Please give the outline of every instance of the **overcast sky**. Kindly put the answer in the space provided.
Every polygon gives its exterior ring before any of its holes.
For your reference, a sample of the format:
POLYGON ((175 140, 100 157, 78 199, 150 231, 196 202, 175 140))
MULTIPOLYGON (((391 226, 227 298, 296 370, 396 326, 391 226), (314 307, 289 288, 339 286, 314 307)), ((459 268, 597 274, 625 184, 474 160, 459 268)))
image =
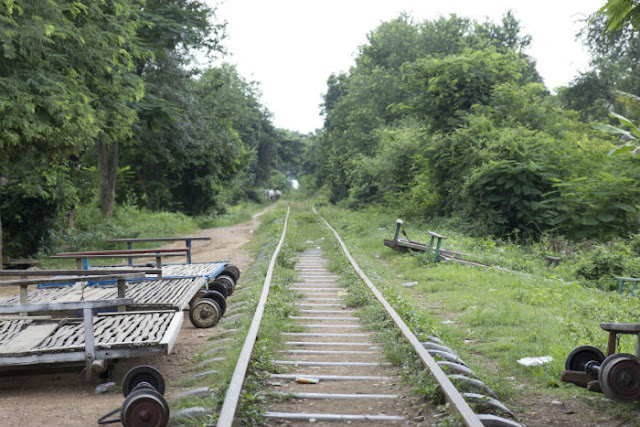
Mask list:
MULTIPOLYGON (((353 65, 359 46, 365 44, 367 35, 382 22, 392 20, 404 11, 417 20, 433 19, 453 13, 484 22, 487 18, 497 23, 509 8, 521 22, 524 33, 533 36, 532 44, 526 53, 536 59, 538 69, 549 89, 565 85, 588 66, 588 54, 574 35, 584 26, 580 21, 604 4, 605 0, 522 0, 518 1, 494 0, 386 0, 225 0, 218 8, 218 18, 228 22, 226 46, 230 54, 222 60, 236 65, 239 72, 246 80, 259 82, 262 92, 262 103, 273 113, 274 126, 306 133, 322 127, 319 105, 326 90, 326 81, 330 74, 346 71, 353 65)), ((216 0, 207 0, 213 5, 216 0)))

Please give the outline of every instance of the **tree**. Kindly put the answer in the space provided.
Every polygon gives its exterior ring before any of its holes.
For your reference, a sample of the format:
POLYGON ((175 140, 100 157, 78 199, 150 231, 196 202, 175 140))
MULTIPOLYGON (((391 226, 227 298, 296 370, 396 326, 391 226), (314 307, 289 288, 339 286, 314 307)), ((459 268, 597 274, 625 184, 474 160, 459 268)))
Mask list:
MULTIPOLYGON (((215 23, 215 9, 209 7, 202 0, 148 0, 139 10, 140 22, 146 24, 139 26, 137 33, 141 49, 147 54, 136 57, 135 65, 135 75, 145 81, 145 98, 128 106, 135 109, 138 120, 143 123, 136 128, 143 133, 125 141, 142 145, 141 141, 156 137, 156 133, 162 129, 170 133, 174 120, 179 118, 181 90, 185 87, 184 80, 189 78, 192 73, 186 69, 193 50, 201 50, 211 55, 222 50, 220 43, 224 36, 225 23, 215 23)), ((115 202, 115 188, 120 140, 99 140, 98 147, 101 181, 101 207, 104 214, 111 216, 115 202)), ((182 130, 190 132, 183 125, 182 130)))
POLYGON ((601 15, 606 16, 606 29, 609 34, 622 30, 625 26, 630 25, 637 31, 640 31, 640 3, 636 0, 608 0, 606 4, 597 12, 597 15, 601 15))
POLYGON ((477 104, 487 104, 491 97, 495 86, 505 83, 524 83, 522 77, 527 67, 526 62, 513 53, 501 54, 492 49, 469 52, 461 55, 451 55, 441 59, 428 58, 419 60, 407 67, 405 72, 413 94, 407 105, 416 117, 424 118, 436 129, 451 129, 459 124, 464 113, 477 104))
MULTIPOLYGON (((16 1, 8 0, 0 3, 0 43, 3 59, 0 69, 0 149, 4 155, 0 158, 0 172, 13 182, 3 190, 2 208, 9 213, 4 215, 4 234, 12 231, 13 219, 20 219, 19 228, 35 230, 40 224, 46 224, 45 218, 62 213, 66 203, 74 201, 74 193, 61 195, 55 188, 72 191, 58 165, 65 165, 70 157, 77 157, 97 139, 107 141, 120 138, 128 132, 136 114, 129 105, 142 95, 142 81, 129 73, 133 66, 133 59, 140 53, 135 42, 135 33, 139 24, 138 17, 139 3, 134 0, 117 0, 106 2, 100 0, 44 2, 33 0, 16 1), (45 211, 19 210, 19 202, 31 198, 45 211)), ((35 248, 48 233, 32 234, 29 242, 16 240, 15 244, 25 248, 35 248)))

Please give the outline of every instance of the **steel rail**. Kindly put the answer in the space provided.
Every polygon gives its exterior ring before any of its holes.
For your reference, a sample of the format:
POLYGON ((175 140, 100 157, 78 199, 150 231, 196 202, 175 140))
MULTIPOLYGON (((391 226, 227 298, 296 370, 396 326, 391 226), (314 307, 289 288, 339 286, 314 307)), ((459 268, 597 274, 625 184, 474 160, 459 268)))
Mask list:
POLYGON ((403 335, 412 345, 414 349, 422 361, 429 369, 440 385, 448 401, 454 406, 456 410, 462 417, 463 423, 468 427, 483 427, 484 425, 478 416, 472 409, 449 379, 445 373, 394 309, 360 268, 335 229, 313 208, 313 210, 333 233, 343 250, 346 256, 355 270, 383 306, 396 325, 401 331, 403 335))
POLYGON ((225 397, 216 426, 219 427, 231 427, 233 422, 235 413, 253 349, 256 341, 257 335, 264 312, 273 273, 277 257, 283 244, 286 234, 290 208, 288 208, 280 240, 272 256, 263 285, 262 293, 240 354, 228 388, 225 397))

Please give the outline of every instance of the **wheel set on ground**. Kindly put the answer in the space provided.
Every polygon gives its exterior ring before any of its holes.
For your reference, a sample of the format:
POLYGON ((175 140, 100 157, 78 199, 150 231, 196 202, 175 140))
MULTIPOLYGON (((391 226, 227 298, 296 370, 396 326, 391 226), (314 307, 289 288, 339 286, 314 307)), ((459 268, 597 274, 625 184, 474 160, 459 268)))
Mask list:
POLYGON ((240 276, 240 271, 236 266, 229 264, 213 281, 207 284, 207 289, 199 292, 190 304, 189 317, 192 324, 198 328, 209 328, 215 326, 225 313, 226 309, 226 298, 233 294, 238 280, 240 276))
POLYGON ((98 420, 98 424, 108 424, 121 422, 124 427, 166 427, 170 418, 169 406, 164 398, 165 384, 163 377, 157 369, 147 365, 142 365, 133 368, 124 376, 122 386, 125 399, 122 407, 107 414, 98 420), (108 419, 119 412, 120 412, 120 419, 108 419))
POLYGON ((592 391, 600 391, 613 400, 621 402, 627 402, 640 400, 640 359, 633 355, 625 353, 615 353, 605 357, 604 353, 594 346, 580 346, 571 351, 565 362, 565 370, 562 375, 563 381, 571 382, 575 384, 583 386, 592 391))

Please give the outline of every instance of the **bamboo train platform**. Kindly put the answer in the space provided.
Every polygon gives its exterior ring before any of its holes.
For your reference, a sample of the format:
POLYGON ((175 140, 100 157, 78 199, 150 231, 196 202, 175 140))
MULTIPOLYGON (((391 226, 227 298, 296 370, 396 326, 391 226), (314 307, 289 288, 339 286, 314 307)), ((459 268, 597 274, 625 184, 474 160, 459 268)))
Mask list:
MULTIPOLYGON (((189 264, 166 264, 160 269, 136 270, 136 266, 102 266, 85 270, 87 275, 60 275, 28 280, 25 271, 22 279, 0 282, 1 286, 21 286, 19 294, 0 299, 0 371, 9 371, 21 366, 55 364, 60 366, 65 365, 85 364, 87 376, 102 372, 109 360, 142 356, 159 353, 168 354, 176 341, 184 319, 183 310, 191 308, 204 296, 208 298, 195 314, 190 313, 190 319, 208 327, 213 326, 224 313, 226 297, 210 288, 222 287, 215 277, 232 279, 221 274, 235 267, 224 261, 189 264)), ((232 283, 234 288, 238 273, 232 283)), ((31 275, 47 273, 43 271, 31 275)))
MULTIPOLYGON (((144 278, 127 280, 125 295, 134 300, 133 305, 128 305, 129 309, 162 309, 183 310, 188 308, 190 302, 200 290, 207 287, 208 283, 221 273, 228 264, 225 260, 221 262, 208 262, 193 264, 168 264, 162 266, 162 279, 155 274, 146 274, 144 278)), ((27 296, 27 303, 63 302, 87 300, 104 300, 114 298, 119 295, 115 280, 72 281, 60 283, 47 283, 46 279, 42 279, 42 283, 38 284, 38 289, 30 290, 27 296)), ((91 267, 90 271, 105 269, 113 270, 118 269, 124 273, 136 267, 125 266, 109 266, 91 267)), ((20 294, 0 299, 0 304, 16 304, 20 302, 20 294)))
POLYGON ((156 312, 151 311, 132 313, 103 313, 92 316, 93 331, 86 330, 86 319, 48 319, 22 316, 14 318, 0 319, 0 371, 12 371, 17 367, 23 367, 33 365, 87 365, 87 376, 90 377, 93 363, 99 361, 170 353, 177 339, 184 317, 183 313, 174 311, 156 312))

